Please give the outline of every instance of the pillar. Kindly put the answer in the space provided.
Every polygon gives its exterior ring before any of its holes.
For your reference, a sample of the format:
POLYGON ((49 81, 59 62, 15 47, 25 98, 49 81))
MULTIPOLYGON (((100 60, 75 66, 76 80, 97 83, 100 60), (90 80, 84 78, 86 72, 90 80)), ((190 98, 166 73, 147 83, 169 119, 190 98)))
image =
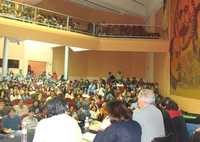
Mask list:
POLYGON ((68 78, 68 74, 69 60, 69 47, 67 46, 65 46, 64 60, 64 79, 67 80, 68 78))
POLYGON ((2 75, 3 77, 7 76, 8 68, 8 55, 9 41, 7 37, 4 37, 3 53, 3 58, 2 71, 2 75))
POLYGON ((145 70, 145 80, 149 82, 154 82, 154 53, 147 53, 146 67, 145 70))

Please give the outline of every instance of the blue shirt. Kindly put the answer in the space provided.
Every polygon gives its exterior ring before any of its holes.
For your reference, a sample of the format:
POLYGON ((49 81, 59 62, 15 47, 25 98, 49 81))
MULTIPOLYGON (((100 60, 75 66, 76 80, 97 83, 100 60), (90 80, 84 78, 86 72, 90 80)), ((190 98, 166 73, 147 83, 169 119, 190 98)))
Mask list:
POLYGON ((20 117, 16 115, 14 118, 11 118, 7 116, 3 118, 2 122, 3 128, 9 128, 13 130, 19 130, 20 122, 20 117))
POLYGON ((112 123, 111 126, 110 126, 103 131, 104 132, 99 132, 96 136, 94 140, 94 142, 141 142, 141 128, 139 124, 135 121, 131 120, 127 121, 124 121, 112 123))

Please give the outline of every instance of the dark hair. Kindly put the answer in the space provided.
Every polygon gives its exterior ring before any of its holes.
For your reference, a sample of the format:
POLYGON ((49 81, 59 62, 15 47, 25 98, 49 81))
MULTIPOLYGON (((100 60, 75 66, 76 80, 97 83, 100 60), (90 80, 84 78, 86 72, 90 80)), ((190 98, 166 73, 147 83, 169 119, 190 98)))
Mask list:
POLYGON ((132 119, 132 115, 131 111, 127 108, 126 104, 121 101, 117 100, 115 101, 109 102, 107 105, 107 109, 112 118, 113 118, 118 121, 128 120, 132 119))
POLYGON ((171 99, 168 105, 166 105, 166 108, 169 110, 177 110, 175 111, 179 110, 179 108, 177 104, 177 103, 172 100, 171 99))
POLYGON ((66 105, 64 101, 61 97, 57 96, 59 97, 55 97, 47 102, 46 106, 47 108, 48 117, 52 117, 52 116, 64 113, 66 110, 66 105))

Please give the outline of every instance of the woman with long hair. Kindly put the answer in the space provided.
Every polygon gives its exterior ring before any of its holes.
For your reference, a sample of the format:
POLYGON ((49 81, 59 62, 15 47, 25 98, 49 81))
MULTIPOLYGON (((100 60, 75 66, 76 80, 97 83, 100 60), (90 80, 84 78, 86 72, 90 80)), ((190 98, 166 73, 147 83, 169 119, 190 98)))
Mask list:
POLYGON ((108 102, 107 109, 109 113, 109 118, 111 122, 111 125, 109 126, 104 130, 99 132, 96 136, 94 140, 94 142, 141 142, 141 128, 139 124, 135 121, 132 120, 132 115, 130 111, 124 103, 120 101, 114 101, 109 103, 108 102))

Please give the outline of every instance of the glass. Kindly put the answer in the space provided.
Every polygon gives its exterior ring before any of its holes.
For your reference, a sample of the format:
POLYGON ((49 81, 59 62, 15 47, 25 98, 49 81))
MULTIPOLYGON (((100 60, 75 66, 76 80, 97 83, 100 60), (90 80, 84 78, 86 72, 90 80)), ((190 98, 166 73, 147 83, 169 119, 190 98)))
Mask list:
POLYGON ((67 22, 68 16, 62 15, 58 13, 50 11, 49 11, 42 9, 37 9, 35 20, 34 20, 36 24, 42 25, 54 28, 60 29, 67 30, 67 26, 68 26, 67 22))

